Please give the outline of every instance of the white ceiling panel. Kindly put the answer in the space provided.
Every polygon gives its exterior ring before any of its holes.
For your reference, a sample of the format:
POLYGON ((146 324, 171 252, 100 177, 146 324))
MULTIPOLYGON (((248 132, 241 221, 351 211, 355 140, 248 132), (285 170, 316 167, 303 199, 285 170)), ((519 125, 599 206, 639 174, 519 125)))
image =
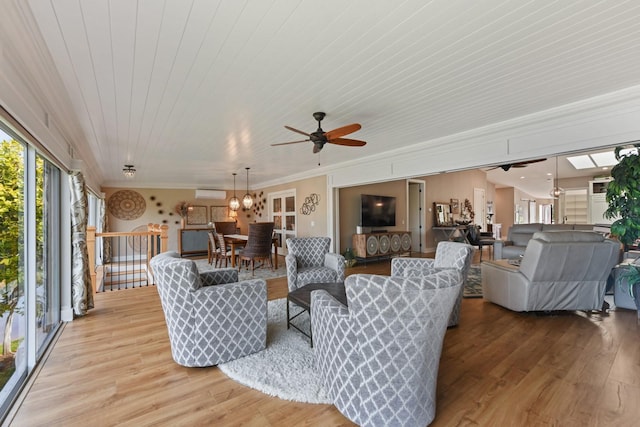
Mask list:
POLYGON ((501 122, 640 84, 640 3, 633 1, 468 1, 464 0, 350 1, 274 0, 268 1, 150 0, 28 1, 25 11, 31 12, 67 91, 79 123, 108 185, 125 184, 121 171, 125 162, 137 166, 136 186, 170 183, 180 187, 230 188, 232 174, 251 166, 252 184, 316 169, 318 162, 325 166, 370 156, 501 122), (312 154, 310 142, 272 148, 271 144, 305 138, 284 128, 284 124, 310 133, 318 127, 311 113, 325 110, 324 131, 352 123, 362 123, 362 129, 348 137, 367 141, 365 148, 326 146, 319 156, 312 154))

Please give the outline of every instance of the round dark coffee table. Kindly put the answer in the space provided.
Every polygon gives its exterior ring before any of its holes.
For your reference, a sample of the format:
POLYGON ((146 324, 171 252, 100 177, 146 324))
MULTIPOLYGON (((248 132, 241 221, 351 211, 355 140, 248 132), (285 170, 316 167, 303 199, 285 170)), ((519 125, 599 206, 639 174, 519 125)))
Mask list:
POLYGON ((315 290, 325 290, 331 295, 344 305, 347 306, 347 301, 345 289, 343 281, 336 283, 312 283, 308 284, 288 293, 287 300, 287 330, 291 326, 309 338, 311 347, 313 347, 313 341, 311 329, 311 324, 308 333, 297 326, 291 321, 302 314, 306 311, 311 317, 311 292, 315 290), (304 310, 290 317, 290 301, 304 310))

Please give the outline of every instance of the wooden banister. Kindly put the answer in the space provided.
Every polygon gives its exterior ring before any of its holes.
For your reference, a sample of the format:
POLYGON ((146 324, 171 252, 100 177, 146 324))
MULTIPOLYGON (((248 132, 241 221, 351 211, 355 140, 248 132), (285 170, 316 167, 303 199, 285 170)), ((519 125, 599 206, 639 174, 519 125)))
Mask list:
POLYGON ((95 253, 96 231, 96 226, 87 226, 87 245, 89 264, 91 281, 92 291, 95 295, 97 289, 96 286, 96 274, 95 253))
POLYGON ((96 238, 108 238, 125 239, 139 237, 147 237, 146 260, 148 274, 150 270, 148 263, 150 259, 156 254, 168 251, 168 232, 169 226, 165 224, 161 225, 157 224, 149 223, 146 231, 128 232, 111 232, 95 233, 95 227, 88 227, 87 234, 87 240, 89 255, 89 260, 91 272, 91 280, 93 292, 97 292, 96 256, 95 252, 96 244, 96 238), (157 246, 159 241, 159 247, 157 246))

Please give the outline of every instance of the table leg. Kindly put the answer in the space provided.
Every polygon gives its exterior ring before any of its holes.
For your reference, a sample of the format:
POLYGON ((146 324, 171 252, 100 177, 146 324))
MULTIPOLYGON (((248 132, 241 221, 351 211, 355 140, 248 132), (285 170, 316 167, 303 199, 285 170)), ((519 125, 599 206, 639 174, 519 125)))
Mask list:
POLYGON ((278 248, 277 243, 275 243, 273 244, 274 248, 274 264, 276 271, 278 268, 278 248))
POLYGON ((233 241, 230 242, 231 252, 231 264, 232 268, 235 268, 236 264, 235 247, 236 243, 233 241))

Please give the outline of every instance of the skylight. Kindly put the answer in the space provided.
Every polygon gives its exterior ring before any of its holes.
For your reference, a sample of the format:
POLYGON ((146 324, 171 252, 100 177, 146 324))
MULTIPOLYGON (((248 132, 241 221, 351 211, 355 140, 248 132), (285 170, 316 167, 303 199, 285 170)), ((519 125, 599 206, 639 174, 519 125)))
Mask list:
MULTIPOLYGON (((567 160, 572 164, 575 169, 585 169, 598 167, 602 168, 616 165, 618 162, 613 151, 608 151, 604 152, 594 153, 587 155, 583 155, 567 157, 567 160)), ((634 148, 620 150, 620 154, 625 155, 637 149, 634 148)))
POLYGON ((567 160, 572 164, 575 169, 585 169, 597 167, 588 155, 581 155, 579 156, 567 157, 567 160))
POLYGON ((618 163, 616 159, 613 151, 606 152, 596 153, 589 155, 598 167, 611 166, 615 165, 618 163))

